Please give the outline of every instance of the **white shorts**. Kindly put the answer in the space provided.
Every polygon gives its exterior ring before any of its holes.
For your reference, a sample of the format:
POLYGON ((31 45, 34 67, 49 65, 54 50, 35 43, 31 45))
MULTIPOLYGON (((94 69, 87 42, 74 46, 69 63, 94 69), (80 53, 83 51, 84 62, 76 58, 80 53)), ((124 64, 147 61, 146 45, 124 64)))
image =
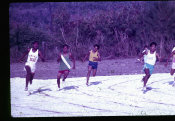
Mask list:
POLYGON ((172 69, 175 69, 175 63, 173 61, 172 65, 172 69))
MULTIPOLYGON (((36 66, 35 63, 32 63, 26 62, 25 65, 26 66, 29 66, 31 70, 32 73, 35 73, 36 66)), ((25 72, 26 70, 24 66, 24 68, 25 72)))

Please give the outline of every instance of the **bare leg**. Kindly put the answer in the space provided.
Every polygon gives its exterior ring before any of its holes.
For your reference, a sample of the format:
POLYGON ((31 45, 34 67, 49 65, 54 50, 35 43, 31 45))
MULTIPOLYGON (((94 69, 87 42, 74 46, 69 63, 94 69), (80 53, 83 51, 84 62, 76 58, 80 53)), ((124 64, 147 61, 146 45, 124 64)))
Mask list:
POLYGON ((149 69, 146 69, 144 70, 146 75, 143 77, 144 85, 145 88, 147 83, 147 82, 151 75, 150 74, 149 69))
POLYGON ((58 73, 57 78, 57 83, 59 89, 60 87, 60 80, 62 73, 58 73))
POLYGON ((89 80, 92 68, 93 67, 89 66, 88 67, 87 80, 86 85, 88 85, 89 80))
POLYGON ((30 84, 32 84, 32 81, 34 77, 35 73, 31 73, 30 84))
POLYGON ((69 71, 65 71, 64 74, 63 81, 65 81, 65 80, 69 74, 69 71))
POLYGON ((28 89, 28 84, 31 78, 31 70, 29 66, 25 66, 26 72, 27 70, 26 79, 26 84, 25 91, 29 90, 28 89))
POLYGON ((171 76, 173 76, 175 72, 175 69, 171 69, 171 73, 170 71, 171 76))
POLYGON ((93 69, 93 75, 95 78, 97 70, 97 69, 93 69))

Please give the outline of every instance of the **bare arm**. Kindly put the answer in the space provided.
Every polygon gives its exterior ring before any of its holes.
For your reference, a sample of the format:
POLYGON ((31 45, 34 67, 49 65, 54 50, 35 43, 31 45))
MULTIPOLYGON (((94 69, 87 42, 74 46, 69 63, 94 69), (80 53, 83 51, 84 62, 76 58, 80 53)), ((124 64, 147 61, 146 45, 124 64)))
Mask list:
POLYGON ((173 51, 168 57, 167 61, 165 65, 166 67, 168 64, 168 62, 173 55, 173 51))
POLYGON ((83 60, 83 62, 84 62, 86 58, 90 55, 90 52, 86 54, 83 60))
POLYGON ((94 58, 94 61, 101 61, 101 58, 99 53, 97 54, 98 58, 94 58))
POLYGON ((141 53, 139 57, 140 57, 140 61, 141 59, 144 55, 147 55, 147 51, 145 51, 141 53))
POLYGON ((156 54, 157 59, 158 57, 159 63, 161 60, 161 58, 159 54, 157 52, 156 54))
POLYGON ((98 55, 98 61, 101 61, 101 57, 99 52, 98 55))
POLYGON ((28 49, 18 61, 19 62, 21 62, 25 56, 29 53, 30 49, 28 49))
POLYGON ((69 55, 73 63, 73 69, 75 69, 75 61, 74 57, 70 52, 70 55, 69 55))
POLYGON ((61 59, 61 53, 59 53, 57 60, 58 63, 61 59))
POLYGON ((39 54, 39 56, 44 63, 45 60, 40 50, 38 54, 39 54))

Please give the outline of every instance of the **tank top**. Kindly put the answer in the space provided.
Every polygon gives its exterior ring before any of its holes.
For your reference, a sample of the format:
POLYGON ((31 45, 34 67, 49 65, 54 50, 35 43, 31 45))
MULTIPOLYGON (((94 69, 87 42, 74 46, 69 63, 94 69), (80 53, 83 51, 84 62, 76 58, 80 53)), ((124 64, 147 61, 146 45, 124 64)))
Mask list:
MULTIPOLYGON (((60 61, 60 65, 59 70, 70 70, 65 63, 64 63, 62 59, 60 61)), ((69 53, 65 55, 62 54, 66 60, 69 65, 71 64, 70 61, 69 57, 69 53)))
POLYGON ((149 49, 146 60, 146 63, 151 65, 155 65, 156 59, 156 51, 152 54, 151 55, 150 51, 149 49))
POLYGON ((94 57, 98 58, 98 52, 97 50, 94 54, 93 50, 90 51, 89 61, 96 62, 98 61, 94 61, 94 57))
POLYGON ((31 48, 28 55, 27 62, 35 64, 37 62, 38 58, 38 48, 37 51, 33 52, 32 49, 33 48, 31 48))

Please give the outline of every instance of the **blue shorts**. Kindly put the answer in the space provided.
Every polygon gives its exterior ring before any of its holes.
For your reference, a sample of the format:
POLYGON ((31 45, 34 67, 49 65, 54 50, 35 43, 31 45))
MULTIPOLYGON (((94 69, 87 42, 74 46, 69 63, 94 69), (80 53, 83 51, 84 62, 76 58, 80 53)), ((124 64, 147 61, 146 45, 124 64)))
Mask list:
POLYGON ((144 63, 144 66, 143 71, 146 69, 144 68, 149 69, 150 75, 151 75, 154 69, 154 65, 149 65, 151 64, 144 63))
POLYGON ((91 69, 97 69, 98 65, 98 62, 95 62, 89 61, 89 64, 87 64, 93 68, 91 69))

